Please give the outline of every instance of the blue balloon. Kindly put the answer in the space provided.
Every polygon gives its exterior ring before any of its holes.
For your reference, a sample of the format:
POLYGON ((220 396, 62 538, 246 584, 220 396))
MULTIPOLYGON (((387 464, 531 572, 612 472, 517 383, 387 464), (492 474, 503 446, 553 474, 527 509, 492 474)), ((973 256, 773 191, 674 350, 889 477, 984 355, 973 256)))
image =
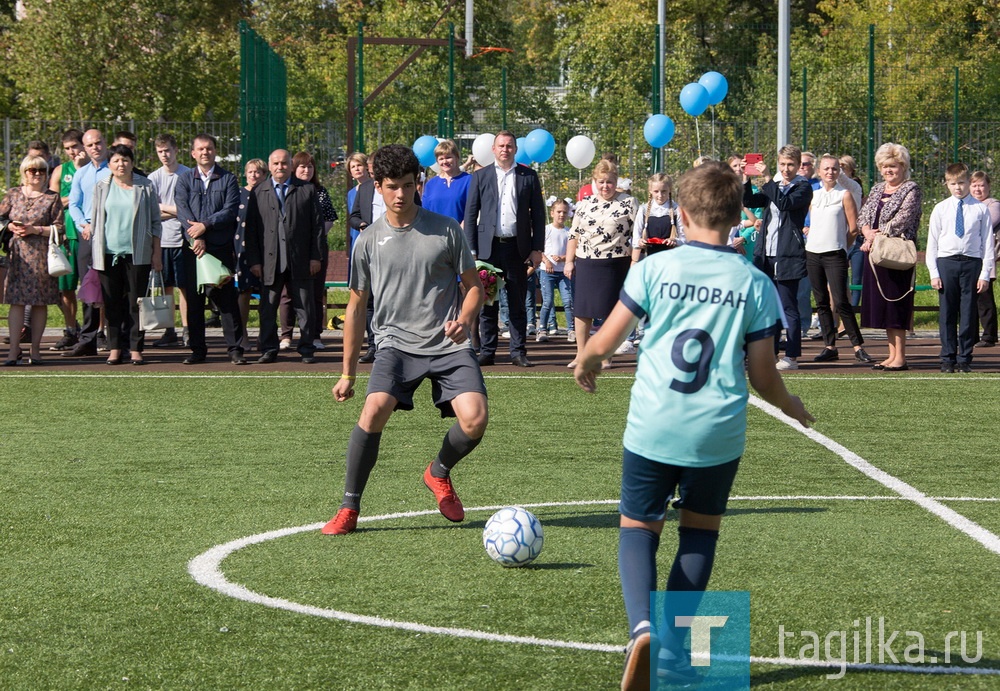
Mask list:
POLYGON ((421 166, 426 167, 433 166, 436 162, 436 158, 434 151, 438 144, 437 138, 430 135, 425 135, 418 138, 414 143, 412 148, 421 166))
POLYGON ((515 162, 529 167, 533 161, 527 150, 527 144, 525 136, 516 139, 517 150, 515 156, 515 162))
POLYGON ((545 163, 552 157, 555 151, 556 145, 555 139, 549 132, 544 129, 539 128, 532 131, 525 137, 525 149, 529 157, 534 161, 540 163, 545 163))
POLYGON ((670 117, 662 114, 654 114, 645 122, 643 130, 644 136, 648 144, 654 148, 660 148, 667 145, 673 138, 675 131, 675 127, 674 123, 670 117))
POLYGON ((698 82, 705 88, 708 93, 709 99, 709 105, 713 106, 722 102, 728 92, 728 83, 725 77, 721 74, 713 70, 702 75, 698 82))
POLYGON ((682 90, 679 97, 680 105, 685 112, 693 117, 697 117, 704 113, 709 104, 709 98, 707 90, 700 83, 688 83, 682 90))

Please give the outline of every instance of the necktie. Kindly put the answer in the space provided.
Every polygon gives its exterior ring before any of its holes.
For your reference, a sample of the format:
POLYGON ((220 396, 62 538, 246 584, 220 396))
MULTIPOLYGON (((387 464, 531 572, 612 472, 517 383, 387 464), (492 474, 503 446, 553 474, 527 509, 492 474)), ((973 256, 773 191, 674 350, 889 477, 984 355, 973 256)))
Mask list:
POLYGON ((959 200, 955 224, 955 233, 958 238, 962 238, 965 232, 964 223, 963 201, 959 200))
POLYGON ((280 208, 283 212, 283 208, 285 199, 285 183, 279 183, 275 188, 276 195, 278 199, 280 208))

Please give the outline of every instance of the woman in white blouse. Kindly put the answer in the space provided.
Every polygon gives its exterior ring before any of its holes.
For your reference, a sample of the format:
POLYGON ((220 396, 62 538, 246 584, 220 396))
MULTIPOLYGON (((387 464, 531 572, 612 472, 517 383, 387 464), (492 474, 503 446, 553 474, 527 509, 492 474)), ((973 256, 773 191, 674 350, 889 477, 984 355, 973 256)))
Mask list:
MULTIPOLYGON (((617 301, 631 262, 633 228, 637 211, 637 202, 631 195, 616 190, 618 179, 618 167, 605 159, 596 165, 592 175, 594 194, 583 199, 577 207, 568 239, 564 272, 569 279, 575 279, 574 316, 578 356, 586 345, 594 319, 603 319, 609 315, 617 301)), ((575 367, 575 360, 568 365, 575 367)), ((604 367, 611 366, 608 360, 604 367)))
POLYGON ((857 206, 850 191, 838 182, 841 173, 839 160, 834 156, 827 154, 821 157, 819 165, 820 188, 814 191, 810 209, 811 223, 806 241, 806 267, 814 298, 825 348, 814 359, 817 363, 840 359, 836 343, 837 329, 831 308, 831 297, 836 311, 853 346, 855 359, 867 363, 873 361, 863 348, 863 340, 849 297, 847 250, 851 245, 857 232, 857 206))

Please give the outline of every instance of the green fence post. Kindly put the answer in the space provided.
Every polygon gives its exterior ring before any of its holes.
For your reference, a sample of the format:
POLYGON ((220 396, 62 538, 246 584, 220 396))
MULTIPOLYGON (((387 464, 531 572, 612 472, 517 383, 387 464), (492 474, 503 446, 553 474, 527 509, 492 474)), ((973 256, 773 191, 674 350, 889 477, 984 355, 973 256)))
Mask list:
MULTIPOLYGON (((659 78, 662 69, 661 60, 660 27, 658 23, 654 28, 655 34, 654 38, 655 52, 653 67, 652 82, 652 114, 662 114, 660 87, 659 89, 659 78)), ((662 148, 657 148, 652 150, 651 163, 651 173, 660 172, 663 168, 663 161, 662 163, 663 152, 662 148)))
POLYGON ((959 88, 960 84, 959 77, 959 69, 956 65, 954 69, 954 97, 953 120, 953 162, 959 162, 959 95, 959 88))
POLYGON ((357 151, 365 151, 364 100, 364 70, 363 31, 364 23, 359 21, 357 25, 358 38, 357 43, 357 79, 356 102, 356 128, 355 147, 357 151))
POLYGON ((451 139, 454 139, 455 102, 455 28, 454 23, 449 23, 449 98, 447 128, 447 132, 446 136, 451 139))
POLYGON ((506 66, 501 69, 501 107, 502 129, 507 131, 507 70, 506 66))
POLYGON ((875 150, 874 118, 875 100, 875 25, 870 23, 869 28, 868 84, 868 134, 867 138, 868 152, 869 189, 877 181, 874 158, 875 150))
POLYGON ((807 92, 808 86, 807 67, 803 67, 802 72, 802 150, 808 150, 807 123, 807 92))

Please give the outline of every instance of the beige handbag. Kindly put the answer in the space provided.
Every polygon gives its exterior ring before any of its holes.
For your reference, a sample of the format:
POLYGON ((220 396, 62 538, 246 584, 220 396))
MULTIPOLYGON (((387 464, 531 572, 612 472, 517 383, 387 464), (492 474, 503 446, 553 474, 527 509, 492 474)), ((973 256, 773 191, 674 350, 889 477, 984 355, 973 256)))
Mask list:
POLYGON ((57 228, 51 225, 50 230, 47 260, 47 266, 49 275, 53 277, 58 277, 67 275, 73 272, 73 267, 68 258, 65 251, 59 244, 59 237, 57 228))
POLYGON ((916 244, 911 240, 907 240, 901 237, 891 237, 885 234, 889 228, 888 222, 874 238, 869 256, 872 265, 894 270, 906 270, 914 268, 917 262, 916 244))
POLYGON ((138 299, 140 328, 144 331, 173 328, 175 324, 174 319, 174 299, 172 294, 166 294, 161 271, 153 271, 150 275, 146 296, 138 299))

